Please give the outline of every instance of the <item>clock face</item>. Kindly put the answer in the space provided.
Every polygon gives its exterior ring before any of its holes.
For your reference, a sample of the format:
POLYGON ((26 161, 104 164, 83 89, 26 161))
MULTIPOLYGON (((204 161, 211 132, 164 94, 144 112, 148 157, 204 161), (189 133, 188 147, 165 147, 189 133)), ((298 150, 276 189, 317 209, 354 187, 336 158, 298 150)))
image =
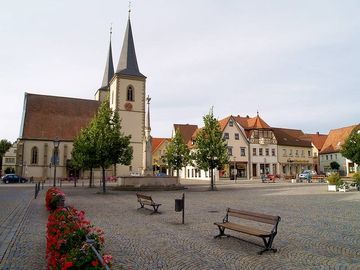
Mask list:
POLYGON ((126 110, 131 111, 133 107, 131 103, 128 102, 127 104, 126 102, 124 106, 126 110))

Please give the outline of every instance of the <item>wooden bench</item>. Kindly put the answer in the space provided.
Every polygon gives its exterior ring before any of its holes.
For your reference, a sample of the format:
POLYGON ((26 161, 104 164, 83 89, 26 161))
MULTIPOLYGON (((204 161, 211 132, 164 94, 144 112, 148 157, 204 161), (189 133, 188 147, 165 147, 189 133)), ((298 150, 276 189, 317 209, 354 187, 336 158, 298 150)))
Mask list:
POLYGON ((277 233, 277 228, 278 224, 281 219, 280 216, 274 216, 270 215, 239 210, 228 208, 225 216, 222 223, 213 223, 218 226, 220 233, 214 238, 225 236, 230 237, 230 235, 224 233, 226 228, 227 229, 254 236, 262 238, 265 248, 261 251, 257 253, 261 255, 263 252, 272 250, 275 253, 277 249, 272 248, 273 241, 277 233), (253 226, 240 224, 234 222, 229 220, 229 217, 234 217, 239 219, 237 220, 243 219, 253 221, 251 222, 263 223, 273 225, 271 230, 269 229, 257 228, 253 226))
POLYGON ((153 197, 144 194, 138 193, 136 193, 137 199, 141 206, 140 208, 144 208, 144 205, 148 205, 153 207, 153 211, 152 214, 156 213, 160 213, 158 211, 158 209, 161 204, 155 203, 152 198, 153 197))

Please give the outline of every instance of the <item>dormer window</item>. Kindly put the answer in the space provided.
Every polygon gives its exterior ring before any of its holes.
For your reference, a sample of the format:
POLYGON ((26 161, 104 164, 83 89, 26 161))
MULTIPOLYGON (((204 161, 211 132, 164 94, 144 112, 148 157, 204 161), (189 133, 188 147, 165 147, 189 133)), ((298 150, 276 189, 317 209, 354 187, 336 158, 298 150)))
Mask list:
POLYGON ((234 125, 233 120, 230 120, 229 122, 229 126, 232 127, 233 127, 233 123, 234 125))
POLYGON ((132 86, 128 86, 127 91, 127 101, 134 101, 134 91, 132 86))

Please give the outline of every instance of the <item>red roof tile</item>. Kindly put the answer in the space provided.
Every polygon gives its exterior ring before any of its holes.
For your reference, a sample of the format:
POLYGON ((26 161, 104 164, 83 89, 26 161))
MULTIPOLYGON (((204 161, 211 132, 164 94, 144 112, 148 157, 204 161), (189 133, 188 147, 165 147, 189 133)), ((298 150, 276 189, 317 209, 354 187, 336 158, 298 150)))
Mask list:
POLYGON ((168 138, 152 138, 152 153, 154 153, 165 141, 169 141, 172 139, 168 138))
POLYGON ((87 126, 90 121, 95 115, 100 105, 99 101, 73 98, 52 96, 25 93, 25 105, 22 126, 22 134, 19 135, 24 139, 31 139, 52 140, 57 137, 61 140, 67 140, 72 141, 76 135, 78 135, 81 129, 87 126))
POLYGON ((197 125, 183 124, 174 124, 174 131, 179 130, 180 133, 182 137, 185 144, 188 144, 191 139, 193 134, 196 130, 198 127, 197 125))
POLYGON ((320 154, 333 153, 340 152, 341 148, 341 146, 354 129, 360 129, 360 124, 356 125, 345 127, 331 130, 320 152, 320 154))
POLYGON ((305 139, 310 140, 319 151, 320 151, 324 144, 326 140, 328 135, 324 134, 314 133, 316 134, 306 134, 302 137, 305 139))

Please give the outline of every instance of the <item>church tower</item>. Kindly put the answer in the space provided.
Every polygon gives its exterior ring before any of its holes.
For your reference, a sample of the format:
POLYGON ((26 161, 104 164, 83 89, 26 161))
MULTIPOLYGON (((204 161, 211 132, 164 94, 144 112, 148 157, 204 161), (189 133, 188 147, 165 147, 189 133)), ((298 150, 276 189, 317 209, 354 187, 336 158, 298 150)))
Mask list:
POLYGON ((112 33, 112 29, 110 29, 110 36, 109 49, 107 57, 105 69, 102 84, 100 88, 96 91, 95 96, 95 100, 102 101, 109 96, 110 82, 114 75, 114 70, 112 53, 111 38, 112 33))
POLYGON ((110 106, 112 110, 118 110, 121 120, 122 132, 126 135, 131 135, 131 145, 133 148, 133 159, 130 166, 117 165, 116 171, 118 175, 129 175, 130 172, 137 172, 141 173, 143 170, 143 145, 145 133, 145 111, 146 77, 139 71, 132 32, 130 17, 129 16, 121 53, 116 71, 110 82, 110 106))

